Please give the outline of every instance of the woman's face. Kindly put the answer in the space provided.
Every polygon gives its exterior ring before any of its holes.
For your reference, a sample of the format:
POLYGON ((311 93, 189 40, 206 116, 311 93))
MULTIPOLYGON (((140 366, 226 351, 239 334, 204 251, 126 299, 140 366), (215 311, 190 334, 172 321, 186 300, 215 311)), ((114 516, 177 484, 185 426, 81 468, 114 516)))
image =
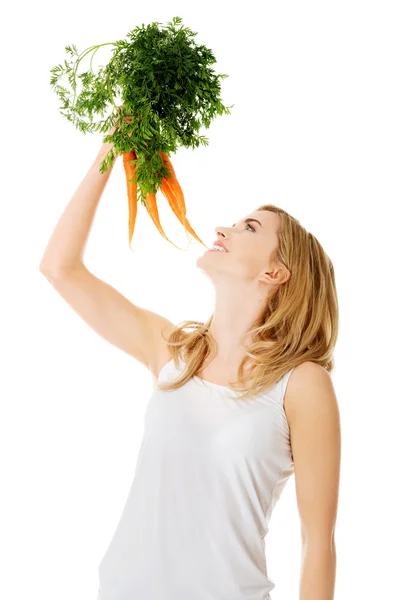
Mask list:
POLYGON ((196 264, 208 274, 219 278, 227 276, 247 281, 256 281, 260 274, 269 270, 271 266, 270 260, 273 250, 277 247, 278 241, 277 232, 279 224, 279 215, 270 210, 255 211, 234 223, 231 227, 216 227, 216 236, 212 243, 218 240, 223 243, 228 252, 208 250, 198 259, 196 264))

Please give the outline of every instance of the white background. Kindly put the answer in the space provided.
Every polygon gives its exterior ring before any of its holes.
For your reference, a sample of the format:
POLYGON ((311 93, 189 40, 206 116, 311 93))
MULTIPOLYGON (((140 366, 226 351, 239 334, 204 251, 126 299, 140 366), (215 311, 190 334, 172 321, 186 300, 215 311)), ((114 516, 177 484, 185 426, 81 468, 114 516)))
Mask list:
MULTIPOLYGON (((106 343, 77 316, 39 271, 40 259, 56 222, 101 146, 101 134, 82 135, 59 113, 59 99, 50 87, 50 69, 67 58, 65 46, 74 43, 80 52, 91 45, 124 38, 135 26, 182 16, 184 25, 197 32, 196 42, 212 49, 216 57, 215 72, 230 74, 222 83, 222 103, 233 106, 231 115, 217 117, 205 134, 210 146, 192 150, 182 148, 171 158, 185 195, 190 223, 207 245, 216 239, 216 226, 228 226, 266 202, 282 206, 318 238, 334 263, 340 304, 340 331, 335 353, 336 368, 332 375, 340 406, 342 430, 342 462, 338 520, 336 530, 337 568, 335 600, 394 598, 398 590, 399 538, 398 493, 399 344, 398 230, 400 135, 399 118, 399 20, 395 2, 338 1, 334 2, 169 2, 135 3, 121 2, 10 3, 2 29, 2 158, 1 247, 2 264, 1 321, 2 357, 0 435, 1 450, 0 596, 9 600, 96 600, 97 566, 114 530, 131 483, 143 429, 143 416, 152 388, 152 375, 138 362, 106 343)), ((184 250, 178 251, 161 237, 140 205, 132 250, 128 247, 127 200, 122 163, 119 157, 100 202, 84 258, 86 266, 133 301, 178 322, 187 319, 207 320, 213 309, 214 289, 195 263, 205 248, 186 234, 160 194, 160 218, 167 235, 184 250)), ((272 600, 297 599, 300 573, 300 532, 293 478, 291 478, 272 516, 266 542, 268 572, 275 584, 272 600)), ((96 54, 103 66, 111 55, 107 47, 96 54)))

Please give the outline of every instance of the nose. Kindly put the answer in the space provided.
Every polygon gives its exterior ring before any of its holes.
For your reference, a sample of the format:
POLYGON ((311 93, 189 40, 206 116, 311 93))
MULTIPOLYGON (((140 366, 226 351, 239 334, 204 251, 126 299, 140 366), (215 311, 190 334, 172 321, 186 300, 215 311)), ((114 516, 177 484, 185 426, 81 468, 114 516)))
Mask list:
POLYGON ((217 227, 216 226, 215 231, 218 237, 221 235, 225 238, 226 238, 226 230, 229 228, 221 227, 217 227))

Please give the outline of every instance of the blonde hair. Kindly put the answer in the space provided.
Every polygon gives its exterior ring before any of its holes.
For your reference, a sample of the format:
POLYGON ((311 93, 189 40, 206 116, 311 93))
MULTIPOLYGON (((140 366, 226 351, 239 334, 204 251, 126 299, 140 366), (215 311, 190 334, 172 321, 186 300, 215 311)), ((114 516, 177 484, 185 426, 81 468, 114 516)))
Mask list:
MULTIPOLYGON (((287 371, 305 361, 312 361, 322 366, 330 373, 334 367, 333 351, 338 337, 338 302, 333 264, 317 239, 302 226, 299 221, 282 209, 267 203, 255 210, 271 210, 279 215, 278 244, 272 259, 287 267, 291 274, 290 278, 268 297, 263 313, 254 321, 249 332, 254 342, 246 348, 243 344, 244 335, 240 342, 245 354, 238 369, 238 381, 229 383, 235 385, 234 391, 242 394, 237 400, 252 397, 275 385, 287 371)), ((209 330, 214 314, 206 322, 185 320, 177 324, 166 339, 176 368, 180 357, 185 361, 185 367, 179 377, 170 382, 157 382, 155 387, 167 391, 179 388, 209 364, 217 353, 216 343, 209 330)))

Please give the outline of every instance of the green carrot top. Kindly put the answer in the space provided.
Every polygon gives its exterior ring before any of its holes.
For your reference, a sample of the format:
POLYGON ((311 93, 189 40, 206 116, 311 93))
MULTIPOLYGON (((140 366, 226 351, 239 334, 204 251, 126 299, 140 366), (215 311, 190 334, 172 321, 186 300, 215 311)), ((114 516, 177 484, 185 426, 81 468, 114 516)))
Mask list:
POLYGON ((73 58, 52 68, 50 83, 62 102, 59 111, 83 133, 99 131, 105 134, 114 125, 114 132, 104 137, 102 142, 113 142, 113 146, 100 165, 100 171, 105 172, 111 165, 116 155, 134 149, 137 155, 136 172, 139 198, 143 203, 147 193, 154 193, 159 189, 162 179, 170 174, 164 164, 159 152, 171 155, 180 146, 196 148, 201 144, 208 145, 208 139, 198 134, 201 125, 208 128, 216 115, 230 114, 230 108, 223 105, 220 98, 220 79, 227 78, 227 74, 216 74, 210 65, 216 62, 213 52, 203 45, 195 44, 193 39, 197 33, 180 25, 183 20, 176 16, 164 27, 158 22, 136 28, 127 34, 127 39, 91 46, 79 54, 75 45, 65 47, 66 52, 73 58), (108 45, 114 46, 112 58, 95 72, 92 67, 93 57, 100 47, 108 45), (91 57, 87 70, 78 74, 78 66, 91 53, 91 57), (67 76, 70 89, 61 84, 60 80, 63 75, 67 76), (78 78, 82 87, 79 92, 77 83, 78 78), (93 116, 101 117, 95 123, 93 116), (133 116, 128 122, 123 118, 133 116))

